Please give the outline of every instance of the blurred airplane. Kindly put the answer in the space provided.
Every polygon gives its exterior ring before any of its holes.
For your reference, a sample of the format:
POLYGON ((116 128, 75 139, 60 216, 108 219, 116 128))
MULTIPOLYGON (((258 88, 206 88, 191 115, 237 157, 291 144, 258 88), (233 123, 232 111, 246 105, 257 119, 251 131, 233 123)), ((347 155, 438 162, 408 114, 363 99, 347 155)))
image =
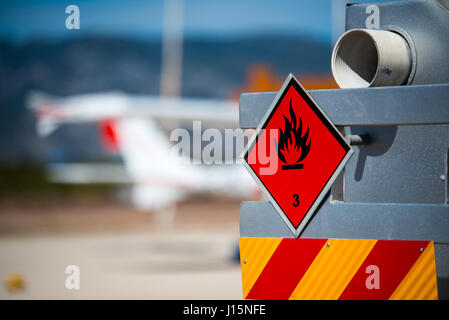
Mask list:
MULTIPOLYGON (((236 101, 241 92, 277 91, 282 84, 282 79, 268 64, 255 64, 249 67, 245 86, 231 94, 232 100, 199 99, 162 96, 133 96, 117 92, 85 94, 59 98, 36 92, 29 94, 28 107, 36 114, 38 135, 46 137, 63 124, 95 122, 99 124, 101 138, 106 150, 120 152, 125 167, 105 163, 91 164, 70 163, 48 165, 51 181, 62 183, 94 183, 133 184, 131 198, 134 205, 141 210, 156 210, 166 207, 183 199, 193 193, 214 193, 242 199, 261 197, 261 191, 241 165, 190 165, 185 156, 172 155, 172 147, 163 129, 169 130, 184 125, 190 126, 193 120, 218 128, 238 128, 238 110, 236 101)), ((332 88, 336 86, 331 76, 315 74, 299 76, 307 89, 317 89, 332 88)))
POLYGON ((201 120, 202 124, 212 125, 224 128, 238 128, 238 110, 235 102, 215 100, 141 96, 133 96, 117 93, 84 94, 63 98, 56 98, 40 93, 31 93, 28 102, 28 107, 36 114, 38 135, 46 137, 63 124, 93 122, 99 124, 101 136, 106 148, 117 151, 121 154, 126 172, 114 165, 108 164, 62 164, 50 166, 50 173, 54 182, 69 183, 133 183, 131 200, 136 207, 143 210, 159 210, 179 201, 193 193, 213 193, 242 199, 260 196, 260 190, 243 167, 237 164, 217 165, 192 165, 187 156, 174 152, 167 136, 161 128, 161 124, 175 128, 184 122, 192 124, 192 120, 201 120))

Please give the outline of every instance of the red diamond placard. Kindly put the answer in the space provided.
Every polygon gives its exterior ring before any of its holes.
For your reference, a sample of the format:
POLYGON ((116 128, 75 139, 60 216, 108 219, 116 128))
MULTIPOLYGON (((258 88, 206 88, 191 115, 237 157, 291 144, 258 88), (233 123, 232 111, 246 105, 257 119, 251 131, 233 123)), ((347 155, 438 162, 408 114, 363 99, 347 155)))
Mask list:
POLYGON ((257 132, 248 144, 243 156, 245 166, 262 188, 278 212, 297 238, 298 237, 352 154, 353 150, 337 129, 294 77, 290 74, 258 127, 257 132))

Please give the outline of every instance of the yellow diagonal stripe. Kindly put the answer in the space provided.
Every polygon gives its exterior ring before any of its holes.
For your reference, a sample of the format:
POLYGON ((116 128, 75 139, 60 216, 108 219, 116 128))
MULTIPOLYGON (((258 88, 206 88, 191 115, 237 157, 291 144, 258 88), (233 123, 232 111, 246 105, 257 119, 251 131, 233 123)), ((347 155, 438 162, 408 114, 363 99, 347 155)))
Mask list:
POLYGON ((438 299, 436 269, 434 251, 434 244, 431 240, 427 246, 410 270, 390 297, 391 300, 434 300, 438 299))
POLYGON ((290 299, 318 299, 327 300, 338 299, 348 284, 354 276, 376 243, 376 240, 360 240, 338 239, 329 239, 312 263, 291 295, 290 299))
POLYGON ((243 296, 245 299, 251 289, 260 275, 264 268, 279 245, 282 239, 278 238, 240 238, 239 241, 242 282, 243 296))

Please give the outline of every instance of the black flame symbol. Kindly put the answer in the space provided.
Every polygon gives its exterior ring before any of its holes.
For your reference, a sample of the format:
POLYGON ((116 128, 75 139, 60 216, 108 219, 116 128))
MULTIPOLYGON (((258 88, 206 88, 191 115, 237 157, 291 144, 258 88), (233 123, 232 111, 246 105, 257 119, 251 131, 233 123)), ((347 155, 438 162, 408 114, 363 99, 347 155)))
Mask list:
POLYGON ((309 135, 309 126, 307 129, 303 137, 302 134, 302 128, 303 126, 301 118, 299 118, 299 125, 298 125, 296 116, 293 109, 291 99, 289 108, 290 114, 290 120, 284 115, 285 124, 284 131, 280 130, 279 142, 277 144, 277 150, 279 158, 288 165, 283 165, 281 169, 299 169, 303 167, 303 165, 299 163, 309 154, 311 143, 311 138, 308 144, 307 142, 309 135))

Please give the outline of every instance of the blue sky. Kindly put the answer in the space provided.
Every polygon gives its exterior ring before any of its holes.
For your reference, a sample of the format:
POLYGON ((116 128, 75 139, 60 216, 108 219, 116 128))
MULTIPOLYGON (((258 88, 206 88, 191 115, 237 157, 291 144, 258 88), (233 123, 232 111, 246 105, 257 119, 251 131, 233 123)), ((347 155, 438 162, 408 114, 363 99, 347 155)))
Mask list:
MULTIPOLYGON (((151 39, 160 38, 162 25, 163 0, 71 0, 67 1, 53 0, 0 0, 0 39, 8 39, 16 41, 23 41, 32 38, 62 38, 75 36, 96 34, 119 35, 151 39), (65 30, 65 7, 71 4, 75 4, 80 8, 81 24, 80 30, 65 30)), ((184 33, 186 37, 207 38, 214 38, 218 39, 259 34, 306 34, 319 40, 330 41, 332 36, 331 15, 331 0, 185 0, 184 23, 184 33)))
MULTIPOLYGON (((46 0, 0 0, 0 38, 6 38, 16 40, 23 40, 35 37, 44 38, 57 38, 83 34, 107 34, 154 38, 160 37, 162 26, 163 0, 78 0, 68 1, 46 0), (81 26, 80 30, 65 30, 65 7, 71 4, 76 4, 80 8, 81 26)), ((251 34, 275 33, 302 34, 307 33, 322 39, 330 39, 331 31, 330 0, 307 1, 286 0, 185 0, 184 25, 184 32, 187 37, 210 37, 214 38, 235 37, 251 34)))

